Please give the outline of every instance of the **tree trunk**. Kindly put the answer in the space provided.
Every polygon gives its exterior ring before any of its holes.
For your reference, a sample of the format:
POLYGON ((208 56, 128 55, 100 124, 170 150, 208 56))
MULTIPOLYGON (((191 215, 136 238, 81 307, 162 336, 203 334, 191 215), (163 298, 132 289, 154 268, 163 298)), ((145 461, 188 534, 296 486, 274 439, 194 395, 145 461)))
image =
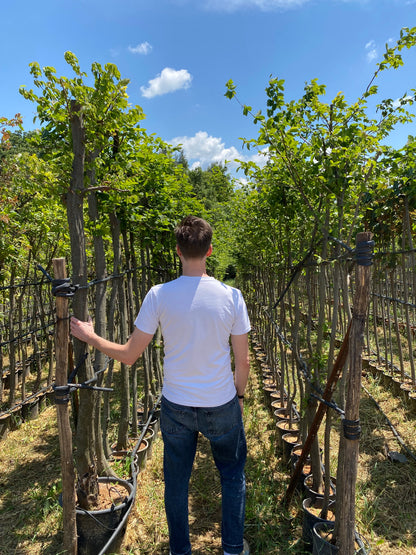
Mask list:
MULTIPOLYGON (((120 366, 121 375, 120 390, 121 401, 120 416, 118 431, 117 450, 126 449, 128 440, 129 416, 130 393, 129 390, 129 372, 127 364, 121 363, 120 366)), ((119 343, 125 343, 127 339, 127 313, 125 292, 123 278, 118 276, 116 284, 119 312, 119 317, 120 333, 118 339, 119 343)), ((111 213, 110 216, 114 257, 114 269, 117 275, 121 273, 120 227, 120 221, 115 213, 111 213)))
MULTIPOLYGON (((71 125, 74 156, 72 170, 71 183, 67 196, 67 215, 71 245, 72 283, 82 286, 76 293, 73 300, 73 314, 79 319, 84 321, 88 320, 87 289, 87 267, 83 211, 85 143, 85 133, 81 111, 81 107, 74 101, 71 101, 71 125)), ((94 413, 94 393, 89 390, 80 390, 79 395, 80 402, 75 439, 75 456, 79 482, 77 491, 79 505, 87 509, 93 506, 98 494, 98 482, 95 470, 94 413)), ((85 382, 93 377, 92 367, 88 357, 78 370, 78 382, 85 382)), ((82 359, 87 351, 87 345, 74 338, 74 345, 75 365, 82 359)))
MULTIPOLYGON (((107 330, 106 326, 107 322, 106 317, 106 294, 107 284, 105 280, 107 276, 106 256, 104 242, 101 233, 95 232, 93 237, 94 243, 94 258, 95 274, 97 281, 95 288, 95 316, 94 320, 95 331, 101 336, 106 336, 107 330)), ((94 434, 97 471, 100 476, 114 476, 114 473, 108 463, 104 448, 106 441, 102 433, 102 392, 98 390, 95 394, 94 420, 95 428, 94 434)), ((94 350, 94 372, 97 373, 97 386, 102 386, 104 377, 104 370, 106 366, 107 357, 100 350, 94 350)), ((88 207, 90 220, 93 224, 99 221, 96 191, 90 191, 88 197, 88 207)), ((96 182, 94 169, 92 168, 88 171, 89 181, 91 186, 95 186, 96 182)), ((99 153, 95 152, 89 156, 89 163, 92 165, 99 153)))
POLYGON ((16 369, 15 352, 14 321, 15 299, 15 293, 14 282, 16 271, 14 264, 11 269, 9 296, 9 373, 10 379, 9 402, 10 408, 16 403, 16 369))

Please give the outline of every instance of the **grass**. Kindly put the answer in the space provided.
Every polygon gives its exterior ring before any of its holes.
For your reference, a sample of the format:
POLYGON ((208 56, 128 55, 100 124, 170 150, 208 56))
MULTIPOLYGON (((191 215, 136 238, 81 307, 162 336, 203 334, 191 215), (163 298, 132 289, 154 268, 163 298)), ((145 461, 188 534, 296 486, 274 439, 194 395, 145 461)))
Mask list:
POLYGON ((60 460, 58 435, 56 423, 55 408, 51 406, 44 411, 39 418, 24 423, 19 429, 12 432, 1 443, 0 460, 0 552, 5 555, 18 554, 37 554, 41 553, 58 555, 62 542, 62 513, 58 500, 60 485, 60 460))
MULTIPOLYGON (((0 443, 0 554, 5 555, 58 555, 62 544, 62 512, 58 502, 60 487, 60 461, 55 409, 51 405, 36 419, 25 423, 0 443)), ((407 463, 392 463, 385 452, 401 450, 384 418, 364 392, 361 403, 362 432, 357 486, 356 519, 358 529, 370 543, 372 555, 415 554, 416 510, 416 462, 409 457, 407 463)), ((289 469, 283 464, 276 442, 274 419, 265 405, 260 380, 253 370, 249 383, 244 416, 249 453, 246 467, 247 487, 246 533, 253 555, 286 555, 303 553, 301 538, 302 516, 300 495, 296 494, 288 510, 283 509, 281 502, 289 481, 289 469)), ((138 477, 137 503, 131 513, 121 555, 165 555, 169 554, 168 535, 163 502, 162 442, 159 434, 153 444, 152 456, 138 477)), ((190 526, 193 549, 196 555, 222 555, 220 532, 221 526, 220 483, 210 452, 209 443, 201 437, 190 486, 190 526)), ((408 447, 416 453, 415 415, 402 400, 394 396, 376 379, 369 375, 362 379, 366 387, 374 396, 392 421, 408 447)), ((339 421, 334 419, 332 455, 334 468, 336 463, 339 421)))

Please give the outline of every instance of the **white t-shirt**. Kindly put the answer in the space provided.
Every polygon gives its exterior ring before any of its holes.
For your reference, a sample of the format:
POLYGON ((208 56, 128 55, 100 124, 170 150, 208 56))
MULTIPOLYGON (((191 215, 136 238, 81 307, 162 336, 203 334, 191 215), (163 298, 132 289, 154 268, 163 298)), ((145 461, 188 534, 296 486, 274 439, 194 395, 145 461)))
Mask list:
POLYGON ((231 367, 230 346, 229 341, 230 335, 242 335, 251 330, 246 306, 241 291, 226 285, 211 277, 198 277, 182 276, 172 281, 152 287, 146 296, 134 325, 145 333, 154 334, 160 323, 164 342, 164 374, 163 395, 172 402, 188 406, 205 407, 222 405, 231 400, 236 393, 231 367))

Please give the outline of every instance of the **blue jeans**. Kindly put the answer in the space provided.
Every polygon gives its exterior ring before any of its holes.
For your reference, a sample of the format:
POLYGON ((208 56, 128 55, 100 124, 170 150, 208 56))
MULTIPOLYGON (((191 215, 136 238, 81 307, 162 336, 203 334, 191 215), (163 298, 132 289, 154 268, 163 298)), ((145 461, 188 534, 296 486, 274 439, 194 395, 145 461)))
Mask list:
POLYGON ((175 404, 163 397, 161 407, 161 428, 164 444, 165 507, 170 537, 170 548, 172 555, 190 555, 192 551, 189 536, 188 503, 188 487, 197 446, 198 434, 200 432, 209 439, 214 460, 220 474, 222 493, 222 545, 224 550, 232 554, 239 554, 243 548, 243 539, 245 508, 245 493, 246 487, 244 469, 247 452, 246 442, 240 406, 237 397, 222 406, 214 407, 191 407, 175 404))

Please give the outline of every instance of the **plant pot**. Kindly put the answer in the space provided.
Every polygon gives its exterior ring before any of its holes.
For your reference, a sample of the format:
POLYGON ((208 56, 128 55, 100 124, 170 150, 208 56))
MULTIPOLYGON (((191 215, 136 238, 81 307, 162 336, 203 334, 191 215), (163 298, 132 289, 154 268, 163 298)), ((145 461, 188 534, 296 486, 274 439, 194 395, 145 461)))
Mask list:
POLYGON ((393 376, 391 379, 391 381, 392 391, 394 395, 400 395, 403 393, 402 386, 402 381, 400 377, 398 376, 393 376))
POLYGON ((283 400, 279 391, 276 392, 270 395, 271 401, 271 409, 274 413, 274 411, 279 409, 284 408, 287 406, 287 398, 288 397, 284 396, 283 400))
POLYGON ((153 443, 157 433, 154 428, 150 427, 146 430, 146 432, 144 438, 147 442, 148 443, 148 447, 146 453, 146 460, 148 460, 152 458, 153 443))
POLYGON ((11 414, 7 413, 5 414, 0 416, 0 440, 7 437, 8 432, 10 428, 10 415, 11 414))
POLYGON ((255 357, 259 363, 265 362, 266 358, 267 358, 265 353, 261 351, 257 351, 256 350, 255 357))
POLYGON ((291 422, 288 420, 281 420, 276 423, 277 439, 277 443, 282 449, 283 447, 282 438, 284 434, 291 433, 297 433, 298 435, 299 429, 299 422, 291 422))
POLYGON ((270 379, 274 379, 274 377, 273 372, 272 372, 267 364, 262 364, 261 366, 263 382, 264 384, 264 380, 270 379))
POLYGON ((383 386, 389 389, 393 388, 392 387, 392 379, 393 379, 391 374, 387 373, 384 371, 381 375, 381 379, 383 386))
POLYGON ((276 390, 276 385, 268 385, 264 386, 263 384, 262 388, 266 404, 270 409, 271 405, 272 397, 271 399, 272 394, 278 393, 277 388, 276 390))
POLYGON ((22 417, 23 421, 30 420, 37 418, 39 414, 39 397, 34 397, 24 402, 22 406, 22 417))
POLYGON ((416 389, 411 380, 410 379, 406 379, 403 383, 400 384, 400 393, 402 398, 407 402, 410 400, 411 396, 415 394, 416 393, 416 389))
POLYGON ((324 503, 324 499, 320 497, 316 498, 305 498, 302 503, 303 511, 302 540, 308 548, 313 546, 313 527, 318 522, 329 522, 334 521, 335 516, 334 514, 335 502, 330 502, 328 508, 328 518, 324 519, 320 516, 324 503))
POLYGON ((363 355, 362 358, 362 369, 364 370, 369 368, 370 360, 371 359, 367 356, 363 355))
POLYGON ((286 407, 283 407, 278 409, 274 410, 273 414, 276 420, 277 421, 278 421, 282 420, 287 421, 291 419, 292 422, 299 422, 300 418, 299 417, 294 411, 292 408, 291 414, 291 418, 290 419, 290 414, 286 407))
POLYGON ((45 409, 46 405, 46 393, 44 390, 37 393, 38 400, 39 412, 40 412, 45 409))
MULTIPOLYGON (((313 555, 331 555, 339 553, 339 548, 331 542, 332 537, 332 533, 334 529, 334 522, 322 521, 315 524, 313 528, 313 555)), ((365 555, 370 552, 370 548, 366 540, 356 532, 355 535, 355 541, 356 547, 354 551, 354 555, 365 555)))
POLYGON ((339 553, 339 548, 335 545, 330 543, 329 538, 329 534, 331 534, 333 529, 333 523, 325 522, 318 522, 314 525, 312 533, 313 543, 313 555, 331 555, 339 553))
POLYGON ((409 408, 413 411, 411 412, 416 412, 416 393, 414 392, 410 392, 408 396, 409 408))
POLYGON ((299 435, 297 431, 295 432, 291 432, 287 433, 282 436, 282 460, 284 464, 288 464, 290 460, 292 450, 294 445, 298 443, 299 439, 299 435))
MULTIPOLYGON (((307 497, 310 497, 314 499, 318 497, 323 497, 324 493, 323 491, 318 492, 312 489, 313 479, 313 475, 309 474, 304 481, 304 486, 306 493, 307 497)), ((336 478, 331 476, 330 481, 331 484, 330 497, 331 500, 335 500, 336 494, 336 478)), ((325 484, 325 475, 323 478, 325 484)))
MULTIPOLYGON (((304 481, 307 475, 311 473, 312 469, 310 456, 308 456, 305 461, 296 486, 299 489, 303 490, 304 486, 304 481)), ((291 457, 292 469, 292 473, 294 471, 301 453, 302 451, 302 445, 297 443, 292 449, 290 457, 291 457)))
MULTIPOLYGON (((7 373, 3 374, 3 379, 4 389, 10 389, 11 381, 11 376, 10 371, 7 371, 7 373)), ((16 369, 15 372, 15 383, 16 387, 21 382, 22 370, 23 369, 16 369)))
MULTIPOLYGON (((147 434, 145 437, 152 440, 154 439, 159 431, 160 427, 160 419, 158 418, 152 418, 152 419, 148 426, 146 433, 147 434), (151 430, 153 433, 149 432, 151 430)), ((147 424, 142 421, 138 421, 138 428, 139 432, 141 432, 145 426, 147 424)))
POLYGON ((382 372, 383 374, 383 369, 379 366, 378 365, 376 361, 372 360, 370 360, 368 366, 368 371, 375 377, 381 376, 382 372))
MULTIPOLYGON (((115 533, 126 512, 131 508, 135 493, 135 486, 129 481, 115 478, 99 477, 98 480, 100 488, 113 488, 119 492, 120 502, 106 509, 89 511, 78 508, 76 510, 76 519, 78 538, 78 555, 98 555, 106 544, 115 533)), ((119 532, 120 536, 112 541, 113 549, 117 552, 123 539, 125 528, 119 532)))
POLYGON ((277 385, 273 375, 270 373, 271 374, 266 377, 263 376, 262 384, 263 382, 263 387, 268 387, 272 386, 275 390, 277 386, 277 385))
POLYGON ((51 385, 47 390, 46 389, 45 396, 46 400, 49 405, 54 405, 55 403, 55 393, 51 385))
POLYGON ((134 463, 136 471, 137 472, 144 469, 146 465, 147 457, 149 456, 148 452, 149 448, 149 442, 145 439, 143 439, 137 451, 134 459, 134 463))
POLYGON ((10 430, 14 431, 14 430, 18 429, 21 425, 23 420, 22 415, 22 409, 21 405, 19 405, 15 407, 10 411, 10 430))

